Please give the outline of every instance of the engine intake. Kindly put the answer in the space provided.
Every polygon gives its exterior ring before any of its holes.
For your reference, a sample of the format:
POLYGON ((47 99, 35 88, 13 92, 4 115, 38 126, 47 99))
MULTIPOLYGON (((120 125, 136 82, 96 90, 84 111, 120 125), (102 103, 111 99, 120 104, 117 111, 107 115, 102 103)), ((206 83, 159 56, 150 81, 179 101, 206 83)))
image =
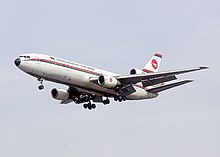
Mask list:
POLYGON ((61 100, 64 101, 68 99, 70 94, 69 93, 67 90, 61 89, 57 89, 55 88, 51 90, 52 97, 57 100, 61 100))
POLYGON ((114 88, 118 85, 120 85, 120 83, 115 77, 107 76, 100 76, 98 79, 98 84, 106 88, 114 88))
POLYGON ((145 72, 141 70, 137 69, 131 69, 130 73, 131 75, 140 74, 145 74, 145 72))

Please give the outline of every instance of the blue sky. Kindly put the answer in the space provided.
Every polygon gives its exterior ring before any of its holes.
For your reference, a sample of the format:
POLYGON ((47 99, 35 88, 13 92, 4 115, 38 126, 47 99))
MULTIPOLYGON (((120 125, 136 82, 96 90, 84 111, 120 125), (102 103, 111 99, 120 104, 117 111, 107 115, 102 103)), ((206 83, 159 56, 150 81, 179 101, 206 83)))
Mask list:
POLYGON ((220 2, 216 0, 173 1, 124 0, 116 1, 98 0, 90 1, 86 0, 76 1, 72 0, 56 1, 9 0, 0 2, 0 48, 1 52, 0 67, 1 76, 0 81, 1 88, 0 113, 0 156, 11 157, 63 157, 80 156, 84 157, 99 156, 113 157, 122 156, 131 157, 136 156, 143 157, 147 156, 156 157, 168 156, 173 157, 197 156, 203 157, 220 155, 220 131, 219 80, 220 24, 220 2), (124 103, 113 102, 108 106, 98 105, 95 111, 90 112, 77 105, 61 106, 50 96, 50 90, 54 87, 61 87, 65 89, 68 87, 48 82, 44 83, 47 88, 43 91, 37 91, 38 82, 33 78, 23 73, 14 66, 13 62, 16 57, 25 52, 34 52, 52 55, 122 74, 128 74, 131 68, 142 68, 155 51, 160 51, 164 56, 161 66, 162 71, 203 65, 210 66, 210 70, 178 76, 180 80, 187 79, 195 79, 195 83, 161 93, 157 99, 141 101, 128 101, 124 103))

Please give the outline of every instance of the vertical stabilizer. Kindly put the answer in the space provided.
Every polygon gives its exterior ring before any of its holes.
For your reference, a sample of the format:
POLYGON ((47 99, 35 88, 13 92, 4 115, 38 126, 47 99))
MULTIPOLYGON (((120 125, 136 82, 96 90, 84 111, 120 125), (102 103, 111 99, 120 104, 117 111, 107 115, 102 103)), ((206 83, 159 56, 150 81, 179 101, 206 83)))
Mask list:
POLYGON ((145 66, 143 70, 144 72, 151 73, 158 72, 160 64, 162 59, 162 55, 158 53, 155 53, 154 55, 150 60, 145 66))

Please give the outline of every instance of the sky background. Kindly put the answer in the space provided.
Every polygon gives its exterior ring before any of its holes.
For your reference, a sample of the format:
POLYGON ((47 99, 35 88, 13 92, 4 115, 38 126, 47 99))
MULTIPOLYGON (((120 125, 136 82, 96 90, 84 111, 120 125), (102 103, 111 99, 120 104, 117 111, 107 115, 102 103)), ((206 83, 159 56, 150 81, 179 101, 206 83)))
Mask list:
POLYGON ((154 157, 220 157, 220 87, 219 80, 220 74, 219 70, 220 64, 219 59, 220 53, 220 0, 186 0, 182 1, 172 0, 113 0, 109 1, 105 0, 61 0, 40 0, 36 1, 30 0, 0 0, 0 7, 0 84, 1 88, 0 93, 1 97, 0 104, 0 156, 5 157, 71 157, 75 156, 88 157, 132 157, 136 156, 141 157, 149 156, 154 157), (45 83, 45 90, 41 91, 37 89, 38 83, 35 78, 27 75, 14 66, 13 61, 21 54, 25 52, 34 52, 52 55, 125 75, 133 68, 142 68, 155 51, 160 51, 164 56, 161 65, 161 71, 193 67, 203 65, 211 67, 209 70, 178 76, 179 80, 190 79, 195 79, 195 82, 184 86, 161 93, 157 99, 141 101, 128 101, 123 103, 113 102, 108 106, 98 105, 96 110, 88 111, 77 105, 60 106, 58 102, 51 97, 50 92, 53 87, 68 88, 61 85, 48 82, 45 83))

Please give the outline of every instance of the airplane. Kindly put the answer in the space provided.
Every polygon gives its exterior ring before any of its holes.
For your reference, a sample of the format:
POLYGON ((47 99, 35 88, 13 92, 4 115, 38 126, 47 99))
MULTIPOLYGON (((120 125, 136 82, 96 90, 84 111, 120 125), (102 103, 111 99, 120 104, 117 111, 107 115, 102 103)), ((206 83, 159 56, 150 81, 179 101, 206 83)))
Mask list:
POLYGON ((48 55, 32 53, 29 53, 20 55, 17 59, 15 59, 14 63, 19 69, 32 76, 38 78, 36 79, 40 82, 39 89, 40 90, 44 89, 43 81, 46 80, 61 84, 68 86, 68 89, 53 88, 51 91, 51 94, 54 99, 59 100, 61 104, 67 104, 73 102, 76 104, 82 104, 85 109, 91 110, 96 108, 95 103, 111 104, 109 98, 112 98, 116 101, 122 102, 128 100, 137 100, 150 99, 158 97, 159 93, 166 90, 182 85, 192 82, 194 80, 186 80, 175 82, 173 81, 177 79, 176 75, 201 70, 209 68, 204 66, 194 68, 190 68, 181 70, 174 70, 170 71, 158 72, 160 64, 162 59, 162 55, 158 53, 155 53, 148 63, 144 67, 142 70, 136 68, 131 70, 129 75, 124 76, 82 64, 52 56, 48 55), (166 83, 172 80, 172 83, 166 84, 166 83))

